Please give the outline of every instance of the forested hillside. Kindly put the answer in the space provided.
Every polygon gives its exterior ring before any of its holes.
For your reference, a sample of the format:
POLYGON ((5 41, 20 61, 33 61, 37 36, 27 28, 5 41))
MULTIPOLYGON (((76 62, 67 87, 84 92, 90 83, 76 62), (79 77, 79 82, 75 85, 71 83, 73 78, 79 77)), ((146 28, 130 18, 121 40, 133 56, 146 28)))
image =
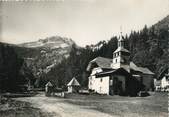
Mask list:
POLYGON ((29 79, 34 79, 34 77, 30 70, 27 66, 23 58, 19 57, 15 51, 16 46, 8 44, 0 43, 0 92, 7 91, 13 92, 22 91, 22 89, 21 87, 27 83, 29 79))

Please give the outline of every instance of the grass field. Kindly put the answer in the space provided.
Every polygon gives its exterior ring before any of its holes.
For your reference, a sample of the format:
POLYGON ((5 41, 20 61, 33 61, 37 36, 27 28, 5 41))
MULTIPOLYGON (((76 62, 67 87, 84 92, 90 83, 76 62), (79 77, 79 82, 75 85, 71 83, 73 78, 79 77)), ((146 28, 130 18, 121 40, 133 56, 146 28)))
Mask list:
POLYGON ((13 100, 5 98, 1 98, 0 103, 0 117, 49 117, 47 116, 48 114, 46 113, 41 111, 40 109, 32 107, 30 103, 18 101, 13 100))
POLYGON ((114 96, 88 95, 84 95, 72 94, 67 96, 67 98, 66 102, 73 104, 84 106, 86 106, 86 108, 93 109, 95 109, 102 112, 107 113, 111 115, 114 115, 122 117, 168 117, 168 97, 167 93, 151 93, 151 96, 145 97, 128 97, 114 96))
POLYGON ((0 100, 0 117, 76 117, 83 116, 78 114, 83 113, 85 113, 86 117, 93 117, 93 115, 100 117, 100 115, 105 115, 101 113, 103 113, 107 114, 113 117, 168 117, 168 97, 167 93, 151 93, 151 96, 145 97, 131 97, 115 96, 99 95, 93 94, 93 95, 71 94, 66 95, 66 98, 52 97, 45 97, 43 92, 40 94, 33 97, 23 97, 11 99, 4 98, 0 100))

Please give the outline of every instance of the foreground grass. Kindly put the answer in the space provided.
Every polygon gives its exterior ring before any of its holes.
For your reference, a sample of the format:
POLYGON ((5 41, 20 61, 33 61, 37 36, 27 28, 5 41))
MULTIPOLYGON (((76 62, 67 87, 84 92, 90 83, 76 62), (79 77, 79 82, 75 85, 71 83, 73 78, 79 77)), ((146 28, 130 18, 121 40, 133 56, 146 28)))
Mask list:
POLYGON ((114 96, 88 95, 82 95, 72 94, 67 96, 67 98, 66 102, 82 106, 82 107, 91 109, 95 109, 102 112, 107 113, 111 115, 114 115, 122 117, 168 117, 168 98, 167 93, 152 93, 151 96, 145 97, 128 97, 114 96))
POLYGON ((0 103, 0 117, 52 117, 47 113, 43 112, 39 109, 35 108, 32 107, 30 103, 17 101, 5 98, 1 98, 0 103))

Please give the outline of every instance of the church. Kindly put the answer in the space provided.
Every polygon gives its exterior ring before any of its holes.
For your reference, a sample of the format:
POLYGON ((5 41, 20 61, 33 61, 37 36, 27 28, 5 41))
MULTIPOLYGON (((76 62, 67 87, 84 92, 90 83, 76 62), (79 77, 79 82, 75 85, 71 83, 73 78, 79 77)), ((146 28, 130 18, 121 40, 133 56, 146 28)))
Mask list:
POLYGON ((130 58, 130 51, 126 49, 125 48, 125 41, 122 35, 121 33, 120 39, 118 41, 118 47, 113 53, 113 58, 111 59, 102 57, 98 57, 89 62, 89 63, 87 67, 87 71, 91 73, 88 79, 88 88, 89 90, 99 94, 116 95, 126 95, 135 96, 137 95, 139 91, 148 91, 153 89, 154 85, 153 84, 154 80, 153 82, 154 73, 152 72, 147 68, 139 67, 132 62, 129 58, 130 58))

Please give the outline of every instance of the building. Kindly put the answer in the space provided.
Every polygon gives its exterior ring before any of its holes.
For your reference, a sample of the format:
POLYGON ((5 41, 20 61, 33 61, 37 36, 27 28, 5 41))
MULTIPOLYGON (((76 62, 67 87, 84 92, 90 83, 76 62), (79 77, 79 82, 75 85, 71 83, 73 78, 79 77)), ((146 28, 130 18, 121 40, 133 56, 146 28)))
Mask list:
POLYGON ((136 66, 133 62, 130 62, 130 72, 134 78, 138 80, 141 84, 141 90, 147 91, 152 90, 154 90, 154 73, 152 72, 147 68, 140 67, 136 66))
POLYGON ((163 71, 162 69, 162 71, 158 77, 159 78, 155 79, 155 87, 156 91, 169 91, 169 69, 167 66, 166 69, 165 67, 163 71))
POLYGON ((89 90, 93 91, 100 94, 115 95, 137 95, 138 92, 142 90, 150 90, 153 86, 153 77, 154 73, 153 73, 147 68, 139 67, 129 60, 130 56, 130 51, 124 48, 125 43, 123 38, 122 35, 118 41, 118 47, 113 53, 113 59, 98 57, 89 62, 87 69, 87 71, 91 72, 90 76, 89 77, 89 81, 88 86, 89 90))
POLYGON ((75 77, 67 84, 68 88, 68 93, 78 93, 79 91, 80 85, 76 78, 75 77))
POLYGON ((49 81, 45 86, 45 92, 46 96, 51 96, 54 92, 54 85, 49 81))

